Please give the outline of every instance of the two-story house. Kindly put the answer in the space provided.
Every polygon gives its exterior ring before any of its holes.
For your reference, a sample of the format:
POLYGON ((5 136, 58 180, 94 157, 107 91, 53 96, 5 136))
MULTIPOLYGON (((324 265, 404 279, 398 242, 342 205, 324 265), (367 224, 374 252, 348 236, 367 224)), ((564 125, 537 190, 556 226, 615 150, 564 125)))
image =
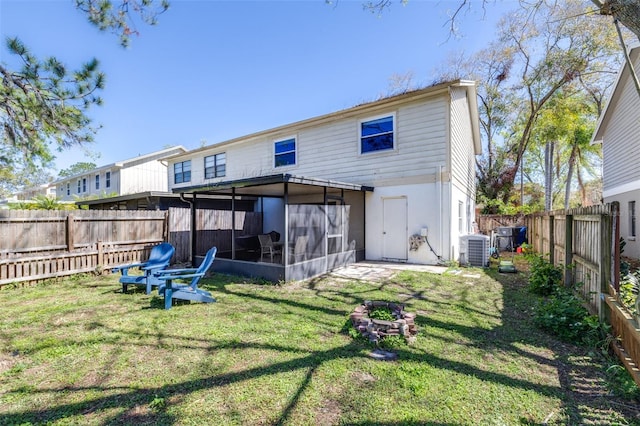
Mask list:
MULTIPOLYGON (((619 72, 612 95, 599 119, 593 138, 593 143, 601 143, 603 155, 603 199, 604 203, 619 202, 620 208, 620 235, 626 242, 624 254, 633 258, 640 258, 640 241, 638 233, 638 225, 636 217, 640 204, 640 169, 638 165, 640 161, 640 97, 629 68, 625 63, 619 72)), ((630 57, 636 73, 640 73, 640 47, 635 47, 630 52, 630 57)))
MULTIPOLYGON (((460 252, 460 236, 470 233, 475 217, 475 157, 481 150, 475 82, 457 80, 360 105, 344 110, 255 133, 187 152, 169 159, 169 190, 193 199, 196 208, 198 196, 206 195, 249 196, 257 197, 256 210, 263 212, 264 233, 274 230, 282 235, 283 267, 275 278, 296 279, 315 275, 356 260, 390 260, 422 264, 434 264, 458 259, 460 252)), ((232 265, 216 260, 216 267, 235 272, 249 272, 250 264, 232 265)), ((241 244, 234 244, 230 254, 220 253, 219 258, 237 262, 235 252, 241 244)))
POLYGON ((59 200, 78 200, 92 198, 101 198, 153 191, 168 192, 167 175, 167 164, 165 159, 173 155, 185 153, 186 149, 180 145, 125 160, 102 166, 86 172, 60 179, 54 182, 56 189, 56 195, 59 200))

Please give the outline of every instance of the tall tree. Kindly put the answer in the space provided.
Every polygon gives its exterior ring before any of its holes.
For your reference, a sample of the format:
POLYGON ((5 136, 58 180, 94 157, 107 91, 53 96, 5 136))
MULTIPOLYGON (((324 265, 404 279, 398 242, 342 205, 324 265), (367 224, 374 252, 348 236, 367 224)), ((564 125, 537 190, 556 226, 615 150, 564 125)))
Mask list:
POLYGON ((449 76, 470 77, 479 81, 479 101, 481 125, 486 147, 478 165, 479 195, 480 201, 498 200, 502 204, 508 203, 516 180, 528 149, 543 132, 538 127, 549 124, 539 120, 556 103, 586 94, 600 109, 604 94, 611 86, 622 59, 617 44, 617 35, 613 26, 604 19, 593 19, 593 9, 585 8, 585 1, 570 0, 562 3, 561 7, 553 3, 536 3, 533 9, 521 8, 505 17, 498 26, 498 39, 487 48, 472 57, 449 76), (600 34, 596 39, 592 34, 600 34))
MULTIPOLYGON (((91 127, 91 120, 88 114, 90 107, 101 103, 100 92, 104 87, 105 78, 96 59, 91 59, 77 69, 72 70, 53 56, 42 59, 37 58, 17 37, 6 38, 6 48, 14 59, 14 68, 4 62, 0 63, 0 168, 0 188, 10 189, 20 185, 20 179, 24 179, 24 173, 40 171, 51 165, 54 156, 51 149, 59 150, 92 142, 96 127, 91 127)), ((105 31, 111 31, 119 35, 121 45, 127 45, 131 36, 137 34, 136 20, 154 24, 157 16, 168 8, 167 0, 76 0, 76 7, 87 15, 90 23, 105 31)), ((22 186, 30 183, 23 180, 22 186)))

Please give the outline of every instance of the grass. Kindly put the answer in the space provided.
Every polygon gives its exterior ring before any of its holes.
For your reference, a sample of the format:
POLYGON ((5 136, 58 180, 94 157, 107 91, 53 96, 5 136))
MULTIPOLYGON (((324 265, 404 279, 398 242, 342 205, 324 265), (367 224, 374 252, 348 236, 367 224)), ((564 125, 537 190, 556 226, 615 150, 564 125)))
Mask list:
POLYGON ((219 274, 203 283, 219 301, 214 304, 181 304, 165 312, 162 299, 139 292, 120 294, 116 276, 75 278, 54 283, 0 290, 0 424, 43 424, 256 425, 260 424, 303 425, 439 425, 640 424, 639 400, 612 395, 606 386, 606 368, 585 349, 555 340, 532 325, 532 296, 526 292, 525 274, 498 274, 494 269, 463 269, 461 274, 441 275, 403 271, 392 277, 373 282, 324 277, 309 281, 274 286, 219 274), (348 314, 365 300, 383 300, 404 303, 408 312, 415 312, 419 331, 415 345, 394 347, 397 361, 378 361, 369 356, 373 348, 363 340, 350 338, 348 314))

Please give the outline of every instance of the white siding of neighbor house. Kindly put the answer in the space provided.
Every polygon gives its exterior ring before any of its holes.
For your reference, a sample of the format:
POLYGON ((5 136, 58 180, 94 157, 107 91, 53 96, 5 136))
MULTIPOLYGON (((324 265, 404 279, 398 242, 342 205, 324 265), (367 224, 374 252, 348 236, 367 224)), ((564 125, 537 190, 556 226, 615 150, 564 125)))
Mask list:
POLYGON ((447 166, 447 98, 444 94, 425 101, 413 103, 390 109, 379 109, 355 117, 340 119, 316 127, 286 130, 243 141, 182 156, 173 162, 180 162, 191 159, 191 182, 174 185, 173 163, 169 163, 170 189, 238 179, 284 173, 376 186, 397 184, 401 182, 434 182, 436 178, 435 171, 439 166, 447 166), (364 154, 359 154, 359 121, 388 114, 395 114, 395 150, 364 154), (296 136, 296 165, 274 168, 274 142, 296 136), (204 180, 204 156, 226 152, 226 177, 204 180))
POLYGON ((66 201, 76 200, 80 198, 84 198, 94 196, 102 196, 117 193, 120 195, 119 188, 119 169, 111 169, 111 184, 109 188, 106 187, 106 170, 96 171, 95 170, 82 175, 77 175, 63 181, 58 182, 57 187, 57 195, 58 199, 66 201), (86 191, 77 192, 77 180, 87 179, 87 186, 86 191), (98 173, 100 177, 100 187, 97 191, 95 188, 95 177, 98 173), (66 189, 67 182, 70 184, 70 194, 67 196, 66 189))
MULTIPOLYGON (((603 158, 603 188, 606 202, 610 195, 627 190, 632 186, 640 190, 640 98, 630 77, 620 81, 621 86, 615 89, 620 92, 619 97, 613 99, 614 104, 607 106, 610 114, 606 123, 602 123, 604 130, 602 134, 603 158), (628 188, 619 188, 625 186, 628 188)), ((640 66, 640 59, 634 64, 637 70, 640 66)))
POLYGON ((120 192, 121 195, 138 193, 149 191, 168 191, 167 177, 167 166, 162 162, 157 160, 153 160, 130 167, 124 168, 120 170, 120 177, 121 181, 120 192))

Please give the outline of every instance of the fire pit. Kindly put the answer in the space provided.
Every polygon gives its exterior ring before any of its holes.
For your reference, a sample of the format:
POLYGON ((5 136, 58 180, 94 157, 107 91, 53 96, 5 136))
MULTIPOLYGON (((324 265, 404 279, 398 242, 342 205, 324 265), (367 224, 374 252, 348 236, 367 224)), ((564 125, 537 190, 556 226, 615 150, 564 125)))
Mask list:
POLYGON ((408 343, 413 343, 417 334, 417 328, 415 324, 415 314, 404 312, 404 305, 381 301, 366 301, 361 305, 356 307, 350 317, 352 324, 359 333, 373 343, 377 344, 383 339, 388 336, 403 336, 408 343), (386 308, 391 312, 392 319, 388 320, 372 318, 370 316, 375 310, 386 308))

